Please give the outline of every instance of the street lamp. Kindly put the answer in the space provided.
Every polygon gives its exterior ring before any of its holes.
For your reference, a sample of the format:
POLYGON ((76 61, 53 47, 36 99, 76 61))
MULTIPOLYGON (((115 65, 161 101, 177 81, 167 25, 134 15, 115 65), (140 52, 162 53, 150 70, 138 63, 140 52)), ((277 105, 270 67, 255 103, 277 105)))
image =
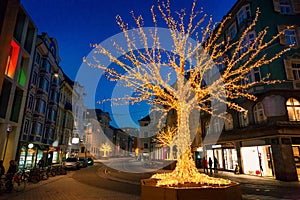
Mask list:
POLYGON ((3 162, 5 159, 7 147, 9 138, 9 135, 12 129, 11 125, 9 123, 7 126, 6 133, 7 131, 6 140, 4 151, 3 160, 2 158, 3 162))

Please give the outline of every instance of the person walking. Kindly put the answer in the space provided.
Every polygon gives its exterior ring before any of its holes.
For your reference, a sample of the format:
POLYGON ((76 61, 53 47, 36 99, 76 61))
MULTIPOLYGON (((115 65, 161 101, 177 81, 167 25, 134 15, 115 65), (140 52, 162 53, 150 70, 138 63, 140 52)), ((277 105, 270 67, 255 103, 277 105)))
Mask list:
POLYGON ((211 157, 209 157, 209 161, 208 162, 210 170, 210 175, 212 175, 212 167, 213 163, 211 157))
POLYGON ((207 157, 204 157, 202 163, 204 171, 204 173, 208 174, 208 162, 206 158, 207 157))
POLYGON ((214 155, 214 173, 218 173, 218 161, 216 157, 214 155))

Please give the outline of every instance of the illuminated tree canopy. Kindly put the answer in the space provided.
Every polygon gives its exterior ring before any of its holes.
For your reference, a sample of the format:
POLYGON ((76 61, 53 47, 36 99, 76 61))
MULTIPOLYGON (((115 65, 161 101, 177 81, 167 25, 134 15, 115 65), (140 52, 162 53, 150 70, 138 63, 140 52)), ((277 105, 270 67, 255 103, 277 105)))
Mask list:
POLYGON ((225 41, 220 39, 226 23, 232 17, 228 15, 221 23, 214 25, 212 18, 207 17, 202 10, 198 11, 194 1, 188 15, 184 9, 176 13, 172 12, 169 1, 165 2, 158 2, 157 6, 151 8, 154 29, 150 33, 145 31, 143 17, 132 14, 135 24, 134 35, 130 32, 129 25, 123 21, 120 15, 116 17, 117 22, 123 33, 127 44, 126 49, 115 42, 114 47, 122 54, 126 61, 115 56, 108 50, 99 44, 93 45, 95 54, 105 55, 112 62, 118 65, 122 70, 113 69, 101 64, 101 60, 92 60, 83 59, 88 66, 103 69, 108 79, 112 81, 122 81, 126 87, 133 88, 137 95, 117 98, 107 100, 117 102, 123 101, 129 103, 134 103, 145 101, 153 105, 159 105, 164 118, 171 109, 177 110, 177 130, 174 143, 177 147, 180 156, 175 170, 167 174, 157 174, 152 177, 160 179, 157 185, 177 185, 189 182, 213 184, 230 184, 228 180, 212 178, 198 172, 193 160, 190 146, 194 135, 190 128, 191 115, 195 109, 199 112, 204 112, 216 117, 225 118, 225 113, 218 110, 220 106, 212 106, 212 102, 218 102, 213 105, 224 104, 227 109, 233 109, 237 111, 244 111, 243 107, 234 102, 237 98, 244 98, 251 100, 256 100, 255 96, 247 91, 252 87, 259 84, 275 84, 278 80, 271 80, 269 74, 257 82, 250 82, 246 76, 253 70, 268 64, 285 53, 287 49, 269 56, 266 50, 282 33, 278 34, 267 41, 267 28, 261 30, 253 41, 245 43, 245 38, 249 32, 253 30, 258 20, 259 10, 257 10, 256 15, 252 23, 247 26, 237 41, 231 41, 229 37, 225 41), (158 22, 164 22, 172 42, 172 50, 164 49, 159 35, 158 22), (225 68, 219 73, 217 64, 224 64, 225 68), (173 76, 177 77, 176 82, 171 81, 173 76), (166 68, 169 73, 161 73, 166 68), (138 47, 141 42, 144 49, 138 47))

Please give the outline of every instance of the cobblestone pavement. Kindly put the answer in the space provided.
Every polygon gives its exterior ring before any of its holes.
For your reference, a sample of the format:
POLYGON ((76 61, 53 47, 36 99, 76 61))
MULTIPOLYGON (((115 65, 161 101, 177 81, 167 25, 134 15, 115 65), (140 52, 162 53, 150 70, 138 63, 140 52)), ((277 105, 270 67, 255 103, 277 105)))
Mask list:
POLYGON ((94 187, 79 182, 72 178, 72 174, 75 172, 72 172, 65 176, 57 176, 49 178, 48 180, 42 181, 36 184, 29 184, 26 188, 24 192, 14 192, 0 196, 0 200, 117 200, 121 199, 126 200, 137 200, 141 199, 137 196, 121 193, 94 187))

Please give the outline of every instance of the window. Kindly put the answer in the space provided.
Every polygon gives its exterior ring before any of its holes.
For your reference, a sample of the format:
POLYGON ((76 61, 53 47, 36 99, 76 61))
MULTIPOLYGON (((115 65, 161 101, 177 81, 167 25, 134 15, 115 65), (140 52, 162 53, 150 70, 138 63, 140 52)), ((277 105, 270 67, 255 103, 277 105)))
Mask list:
POLYGON ((36 128, 35 134, 38 135, 42 135, 42 124, 41 123, 37 123, 36 128))
POLYGON ((27 118, 25 121, 24 129, 24 133, 27 134, 29 133, 29 130, 30 122, 27 118))
POLYGON ((38 112, 41 113, 45 113, 45 101, 44 100, 40 100, 39 105, 38 109, 39 107, 38 112))
POLYGON ((48 91, 49 81, 45 79, 44 80, 43 85, 43 89, 46 91, 48 91))
POLYGON ((20 47, 13 39, 11 42, 11 46, 9 54, 7 60, 5 71, 5 75, 13 79, 14 77, 17 65, 18 57, 19 57, 20 47))
POLYGON ((32 84, 37 85, 37 72, 34 71, 32 77, 32 84))
POLYGON ((9 81, 4 79, 2 89, 2 91, 0 95, 0 116, 1 118, 5 118, 6 117, 7 109, 10 97, 10 95, 6 95, 11 93, 12 83, 9 81))
POLYGON ((237 30, 236 25, 234 22, 229 28, 228 31, 227 35, 228 33, 227 37, 231 38, 228 40, 232 40, 235 36, 237 34, 237 30))
POLYGON ((291 14, 292 12, 291 6, 289 1, 287 0, 279 0, 280 13, 283 14, 291 14))
POLYGON ((295 80, 300 80, 300 63, 292 63, 292 66, 293 76, 295 80))
POLYGON ((43 59, 43 68, 48 72, 50 72, 50 68, 51 68, 49 61, 47 59, 43 59))
POLYGON ((259 82, 261 79, 260 70, 259 68, 255 68, 253 69, 248 73, 243 81, 242 81, 244 85, 255 82, 259 82))
POLYGON ((264 108, 262 103, 261 102, 257 103, 254 107, 254 112, 253 110, 254 115, 255 123, 259 124, 265 121, 266 121, 267 118, 266 117, 264 112, 264 108))
POLYGON ((300 13, 300 0, 273 0, 274 10, 282 14, 287 14, 300 13))
POLYGON ((148 149, 148 143, 144 143, 144 149, 148 149))
POLYGON ((278 25, 278 33, 282 32, 285 33, 281 35, 280 38, 280 44, 287 45, 293 45, 297 46, 298 45, 297 38, 297 34, 299 34, 300 28, 295 26, 278 25))
POLYGON ((241 55, 242 54, 248 50, 250 46, 254 43, 256 36, 256 35, 255 31, 252 31, 248 33, 244 38, 241 44, 241 48, 242 47, 240 51, 241 55))
POLYGON ((29 60, 28 58, 22 57, 21 63, 21 67, 19 71, 18 78, 18 83, 23 87, 25 87, 27 78, 26 76, 27 74, 27 69, 29 60))
POLYGON ((289 98, 286 103, 287 110, 288 112, 288 116, 290 121, 300 121, 300 105, 299 101, 293 98, 289 98))
POLYGON ((16 122, 18 122, 19 115, 20 113, 21 107, 23 96, 23 90, 21 90, 21 89, 17 87, 15 91, 14 99, 11 113, 10 120, 16 122))
POLYGON ((42 76, 40 79, 40 83, 39 87, 46 91, 48 91, 49 83, 49 81, 48 80, 43 78, 42 76))
POLYGON ((37 52, 36 51, 36 56, 35 60, 36 64, 38 64, 39 66, 41 59, 41 57, 39 53, 37 52))
POLYGON ((31 95, 29 96, 28 105, 28 109, 31 110, 32 110, 33 100, 33 95, 31 95))
POLYGON ((239 119, 239 123, 240 127, 247 127, 249 125, 248 112, 244 111, 240 112, 238 114, 239 119))
POLYGON ((300 80, 300 60, 298 59, 284 59, 285 68, 286 72, 287 80, 300 80))
POLYGON ((286 29, 284 32, 285 37, 286 41, 286 44, 289 45, 295 45, 296 43, 296 34, 295 30, 291 29, 286 29))
POLYGON ((240 9, 240 10, 237 15, 238 23, 239 24, 240 24, 246 20, 246 19, 250 19, 251 17, 250 5, 249 4, 244 6, 240 9))
POLYGON ((233 118, 231 114, 226 114, 225 127, 225 129, 226 131, 234 129, 233 128, 233 118))

